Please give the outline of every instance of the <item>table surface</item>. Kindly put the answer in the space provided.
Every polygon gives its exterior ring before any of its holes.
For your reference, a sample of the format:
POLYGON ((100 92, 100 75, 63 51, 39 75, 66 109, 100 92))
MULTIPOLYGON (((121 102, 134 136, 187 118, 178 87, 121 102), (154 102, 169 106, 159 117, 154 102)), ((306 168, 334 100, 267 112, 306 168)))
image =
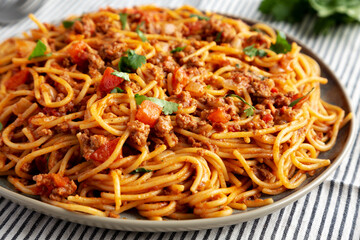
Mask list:
MULTIPOLYGON (((344 159, 339 168, 321 185, 297 201, 274 213, 259 219, 235 225, 214 229, 200 231, 171 233, 144 233, 116 231, 85 226, 57 219, 29 210, 6 199, 0 197, 0 239, 7 239, 140 239, 256 239, 360 239, 360 160, 359 156, 360 148, 358 130, 355 141, 348 158, 344 159)), ((360 25, 356 24, 339 26, 331 31, 325 36, 315 36, 311 31, 314 20, 307 16, 302 23, 292 25, 281 22, 275 22, 269 17, 263 15, 257 10, 260 0, 211 0, 201 1, 191 0, 153 1, 141 0, 135 1, 107 0, 85 0, 75 1, 49 0, 34 14, 42 21, 55 21, 71 14, 80 14, 84 12, 93 11, 103 6, 124 7, 133 5, 154 3, 160 6, 176 7, 185 4, 190 4, 202 10, 216 11, 221 13, 234 15, 264 22, 297 38, 310 48, 332 69, 345 87, 356 115, 359 111, 360 81, 360 62, 358 58, 360 54, 360 25)), ((17 23, 6 26, 0 26, 0 41, 23 31, 36 27, 28 18, 17 23)))

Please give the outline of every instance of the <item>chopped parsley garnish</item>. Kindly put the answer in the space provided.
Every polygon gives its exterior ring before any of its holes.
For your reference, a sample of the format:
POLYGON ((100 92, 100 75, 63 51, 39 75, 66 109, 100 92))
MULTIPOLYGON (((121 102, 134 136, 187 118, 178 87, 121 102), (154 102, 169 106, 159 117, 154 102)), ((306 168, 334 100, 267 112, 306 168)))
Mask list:
POLYGON ((121 72, 114 70, 115 71, 110 74, 113 75, 114 75, 123 79, 127 81, 130 81, 129 74, 125 72, 121 72))
POLYGON ((127 18, 128 14, 124 13, 120 13, 119 16, 120 16, 120 20, 123 31, 124 30, 126 26, 127 20, 127 18))
POLYGON ((122 56, 118 65, 120 71, 130 73, 134 71, 141 66, 146 63, 146 58, 145 56, 136 54, 134 50, 127 50, 127 56, 122 56))
POLYGON ((172 114, 173 113, 177 111, 178 109, 179 104, 172 102, 160 99, 153 97, 149 97, 142 95, 136 94, 135 96, 136 104, 139 105, 145 100, 148 100, 155 103, 161 107, 162 107, 162 112, 166 115, 172 114))
POLYGON ((148 41, 145 35, 145 34, 139 29, 143 26, 144 22, 141 22, 136 28, 136 32, 142 41, 144 42, 148 41))
POLYGON ((244 54, 250 57, 253 57, 258 56, 263 57, 267 55, 267 54, 264 50, 255 48, 254 45, 250 45, 252 46, 249 46, 243 49, 244 54))
POLYGON ((207 16, 205 16, 194 14, 190 14, 191 19, 192 17, 196 17, 200 20, 206 20, 207 21, 211 19, 207 16))
POLYGON ((240 65, 238 64, 235 65, 236 68, 240 68, 240 65))
POLYGON ((211 85, 207 85, 206 88, 209 89, 211 88, 211 85))
POLYGON ((131 172, 130 173, 130 174, 143 173, 152 172, 152 170, 143 168, 138 168, 136 169, 131 172))
POLYGON ((125 90, 118 88, 120 87, 114 87, 116 88, 112 89, 110 93, 123 93, 124 91, 125 90))
POLYGON ((66 20, 62 22, 62 23, 64 27, 64 28, 68 29, 72 27, 75 22, 81 20, 81 18, 75 18, 77 19, 70 20, 66 20))
POLYGON ((0 121, 0 132, 3 128, 3 125, 0 121))
POLYGON ((275 44, 271 44, 270 49, 271 50, 279 54, 280 53, 286 53, 290 51, 291 51, 291 44, 289 44, 284 33, 280 31, 277 32, 277 37, 276 42, 275 44))
POLYGON ((28 59, 30 60, 37 57, 50 56, 53 54, 51 53, 45 54, 46 49, 47 49, 45 44, 40 40, 38 40, 36 45, 33 51, 30 55, 28 59))
POLYGON ((185 46, 181 47, 177 47, 174 49, 170 51, 172 53, 184 51, 183 50, 187 47, 185 46))
POLYGON ((243 98, 235 94, 229 94, 224 97, 236 97, 242 101, 244 103, 250 107, 250 108, 245 109, 244 111, 247 117, 249 117, 254 115, 254 110, 256 110, 255 107, 254 107, 243 99, 243 98))
POLYGON ((257 32, 262 33, 262 32, 259 28, 253 27, 252 28, 251 26, 250 31, 254 31, 257 32))
POLYGON ((298 103, 304 98, 310 94, 314 89, 314 86, 310 91, 303 96, 298 98, 290 103, 289 106, 289 107, 293 107, 294 106, 298 103))
POLYGON ((254 43, 253 45, 246 47, 243 49, 244 52, 247 56, 252 57, 257 56, 262 57, 267 56, 267 55, 266 51, 262 50, 263 49, 258 49, 254 47, 254 43))
POLYGON ((215 42, 220 42, 221 38, 223 32, 221 31, 222 32, 218 32, 215 38, 215 42))

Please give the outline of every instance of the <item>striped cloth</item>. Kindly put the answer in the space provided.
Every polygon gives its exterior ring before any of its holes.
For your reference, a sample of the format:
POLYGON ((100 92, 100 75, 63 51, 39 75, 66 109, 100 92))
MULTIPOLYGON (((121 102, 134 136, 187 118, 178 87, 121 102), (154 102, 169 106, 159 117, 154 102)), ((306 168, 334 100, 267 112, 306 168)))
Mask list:
MULTIPOLYGON (((90 227, 57 219, 32 211, 13 203, 6 199, 0 197, 0 239, 360 239, 360 217, 359 213, 360 203, 360 148, 358 131, 349 158, 345 159, 340 166, 324 183, 296 202, 274 213, 259 219, 235 225, 214 229, 190 232, 158 233, 124 232, 90 227)), ((355 113, 359 113, 360 81, 360 63, 357 59, 360 55, 360 25, 347 25, 338 27, 325 36, 316 36, 311 33, 313 19, 306 17, 302 23, 292 25, 284 23, 273 22, 271 18, 262 15, 257 9, 260 1, 240 0, 229 0, 183 1, 179 0, 169 1, 155 1, 160 6, 176 7, 185 4, 190 4, 202 10, 208 10, 220 12, 265 22, 299 39, 325 61, 340 79, 351 99, 355 113)), ((66 16, 95 10, 102 6, 124 7, 136 4, 145 4, 154 3, 154 1, 88 0, 79 1, 49 0, 35 14, 41 21, 54 22, 66 16)), ((1 41, 13 35, 35 27, 34 23, 27 19, 9 26, 0 26, 0 37, 1 41)))

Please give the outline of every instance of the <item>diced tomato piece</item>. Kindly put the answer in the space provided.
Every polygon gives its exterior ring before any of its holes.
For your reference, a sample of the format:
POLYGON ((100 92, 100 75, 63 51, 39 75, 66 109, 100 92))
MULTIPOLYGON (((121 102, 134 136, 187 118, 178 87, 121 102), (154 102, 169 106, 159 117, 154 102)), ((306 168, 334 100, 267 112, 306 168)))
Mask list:
POLYGON ((71 187, 70 180, 68 177, 64 177, 60 175, 57 173, 51 173, 47 174, 41 174, 37 175, 33 178, 36 182, 36 187, 34 190, 36 194, 41 195, 48 195, 54 190, 52 189, 60 188, 64 188, 65 191, 61 193, 64 197, 65 196, 72 194, 76 189, 76 185, 75 187, 71 187))
POLYGON ((29 80, 30 73, 28 69, 25 69, 20 71, 15 74, 4 83, 5 87, 10 90, 14 90, 19 86, 25 83, 29 80))
POLYGON ((279 92, 277 88, 276 89, 275 87, 271 89, 271 92, 274 93, 278 93, 279 92))
POLYGON ((150 127, 153 127, 160 116, 161 115, 162 107, 161 107, 155 103, 152 102, 148 100, 144 100, 140 105, 138 110, 137 111, 136 115, 136 119, 146 124, 150 125, 150 127))
POLYGON ((87 62, 87 58, 85 50, 86 50, 88 45, 83 41, 79 41, 74 43, 68 48, 68 52, 73 62, 81 67, 84 67, 84 64, 85 66, 87 62))
POLYGON ((212 121, 210 122, 221 123, 226 123, 230 120, 230 116, 227 114, 223 108, 217 108, 215 111, 211 112, 208 116, 208 120, 212 121))
POLYGON ((102 79, 99 86, 99 90, 103 92, 109 92, 113 89, 121 84, 124 80, 124 79, 117 76, 110 74, 115 71, 114 70, 114 69, 110 67, 107 67, 105 71, 102 79))
POLYGON ((53 177, 53 181, 54 179, 55 186, 59 187, 63 187, 69 182, 69 178, 60 176, 59 174, 54 174, 53 177))
MULTIPOLYGON (((120 138, 116 138, 116 139, 110 141, 103 145, 90 155, 90 159, 95 160, 93 161, 99 162, 101 163, 106 161, 111 155, 115 149, 118 143, 119 139, 120 138)), ((118 158, 122 158, 122 153, 119 154, 118 158)))
POLYGON ((267 114, 263 116, 262 118, 263 122, 264 120, 266 124, 267 123, 273 120, 273 116, 271 114, 267 114))

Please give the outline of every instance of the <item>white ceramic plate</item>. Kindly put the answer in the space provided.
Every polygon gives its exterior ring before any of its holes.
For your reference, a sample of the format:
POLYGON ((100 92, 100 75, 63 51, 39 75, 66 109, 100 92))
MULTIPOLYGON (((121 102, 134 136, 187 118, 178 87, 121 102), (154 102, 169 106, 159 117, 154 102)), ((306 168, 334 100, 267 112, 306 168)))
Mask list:
MULTIPOLYGON (((75 212, 71 212, 55 206, 42 202, 36 198, 22 194, 15 190, 11 184, 4 177, 0 178, 0 195, 24 206, 47 215, 73 222, 98 227, 120 230, 150 232, 181 231, 185 231, 215 228, 247 221, 265 216, 286 206, 302 197, 321 183, 338 167, 341 161, 349 151, 354 141, 355 125, 355 119, 352 119, 340 132, 335 147, 328 152, 320 154, 320 158, 327 158, 332 161, 331 165, 309 178, 298 188, 293 190, 289 190, 279 195, 273 197, 274 203, 270 205, 257 208, 250 208, 245 211, 238 211, 230 216, 217 218, 189 220, 178 220, 152 221, 142 219, 135 211, 122 214, 120 219, 91 216, 75 212)), ((344 89, 339 81, 328 67, 318 57, 302 44, 298 41, 288 36, 288 41, 294 41, 303 47, 302 52, 314 58, 319 64, 322 71, 322 75, 328 79, 328 84, 321 86, 321 95, 324 100, 342 107, 347 113, 352 111, 349 99, 346 95, 344 89)), ((249 20, 243 20, 251 25, 255 23, 249 20)))

